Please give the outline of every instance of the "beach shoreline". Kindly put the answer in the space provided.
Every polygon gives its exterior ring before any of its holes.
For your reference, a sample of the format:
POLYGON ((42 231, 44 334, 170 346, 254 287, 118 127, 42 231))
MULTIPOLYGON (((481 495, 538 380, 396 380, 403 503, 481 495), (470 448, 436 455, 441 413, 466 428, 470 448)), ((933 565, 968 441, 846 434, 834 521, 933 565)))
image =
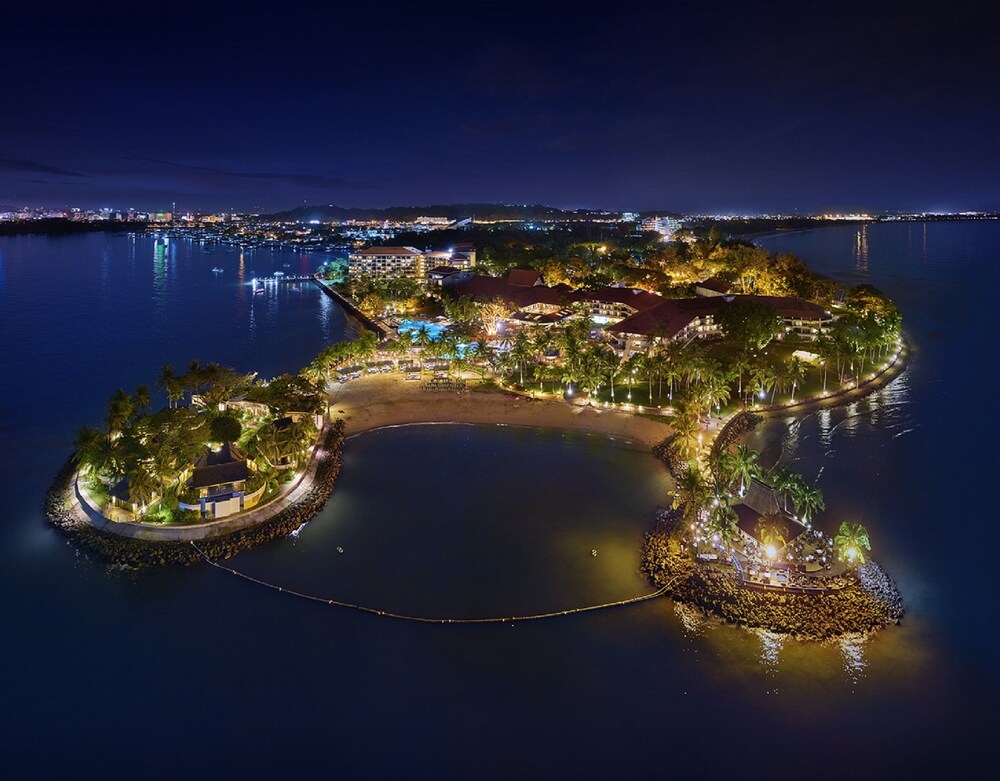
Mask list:
POLYGON ((496 390, 431 391, 423 388, 416 382, 409 384, 395 375, 376 375, 357 379, 336 388, 330 393, 330 416, 344 418, 346 438, 380 428, 403 425, 436 423, 502 425, 557 430, 571 430, 608 437, 639 450, 647 451, 672 433, 668 417, 662 420, 582 403, 547 399, 537 399, 496 390))

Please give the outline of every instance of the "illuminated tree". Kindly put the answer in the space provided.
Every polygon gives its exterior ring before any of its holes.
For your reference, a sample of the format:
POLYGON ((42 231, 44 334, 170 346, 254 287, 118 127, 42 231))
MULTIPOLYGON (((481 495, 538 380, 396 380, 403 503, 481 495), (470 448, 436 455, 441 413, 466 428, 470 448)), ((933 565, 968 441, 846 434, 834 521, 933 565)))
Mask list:
POLYGON ((856 566, 865 563, 864 550, 870 550, 870 543, 867 530, 861 523, 854 523, 842 522, 834 541, 838 547, 840 558, 852 566, 856 566))
POLYGON ((493 299, 480 306, 479 315, 488 336, 492 337, 496 336, 499 330, 500 324, 510 316, 511 311, 505 302, 498 298, 493 299))

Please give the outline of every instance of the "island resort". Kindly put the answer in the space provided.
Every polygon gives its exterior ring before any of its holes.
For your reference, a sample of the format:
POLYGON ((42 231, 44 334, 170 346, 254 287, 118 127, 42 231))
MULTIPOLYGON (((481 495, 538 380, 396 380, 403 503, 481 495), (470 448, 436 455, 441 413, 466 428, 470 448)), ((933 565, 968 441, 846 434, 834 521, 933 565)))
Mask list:
MULTIPOLYGON (((351 255, 349 275, 338 281, 321 271, 313 281, 363 319, 360 338, 329 344, 298 374, 265 379, 193 360, 184 373, 165 365, 157 383, 168 405, 154 413, 148 385, 112 395, 103 427, 80 430, 75 454, 57 478, 48 500, 48 518, 82 546, 125 568, 164 563, 218 562, 248 547, 290 534, 317 513, 334 488, 346 436, 384 426, 433 421, 576 429, 639 443, 665 462, 675 486, 657 510, 643 546, 642 567, 656 591, 634 599, 666 596, 728 622, 813 639, 875 630, 901 620, 903 599, 871 555, 872 543, 860 518, 825 518, 821 489, 777 464, 765 467, 740 439, 764 418, 849 403, 890 381, 906 366, 900 314, 888 296, 865 284, 848 289, 809 271, 801 261, 738 242, 701 238, 648 251, 639 261, 625 248, 578 245, 533 267, 501 262, 470 244, 448 252, 379 246, 351 255)), ((567 606, 564 614, 603 606, 567 606)), ((377 606, 349 605, 386 616, 377 606)))

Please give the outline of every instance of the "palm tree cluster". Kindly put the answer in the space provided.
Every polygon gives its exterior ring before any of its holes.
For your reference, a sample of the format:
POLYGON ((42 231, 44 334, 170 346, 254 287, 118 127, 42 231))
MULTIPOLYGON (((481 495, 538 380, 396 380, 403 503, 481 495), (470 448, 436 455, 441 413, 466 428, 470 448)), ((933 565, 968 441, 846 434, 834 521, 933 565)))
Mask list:
POLYGON ((182 375, 168 365, 162 368, 158 385, 167 393, 167 407, 151 414, 152 395, 146 385, 137 386, 132 394, 118 388, 109 400, 103 426, 80 428, 76 438, 76 460, 81 471, 95 488, 107 491, 120 484, 127 486, 129 500, 141 513, 157 503, 157 512, 169 519, 177 512, 178 496, 184 492, 184 483, 197 459, 211 443, 243 439, 248 453, 262 474, 297 465, 316 435, 312 414, 324 408, 322 392, 304 375, 284 375, 267 382, 255 381, 255 374, 243 375, 233 369, 213 363, 203 365, 195 359, 182 375), (271 413, 263 416, 244 411, 241 421, 225 408, 235 397, 266 404, 271 413), (289 413, 305 413, 279 426, 275 423, 289 413))
POLYGON ((118 389, 109 401, 103 428, 85 427, 79 430, 75 442, 77 463, 94 484, 107 488, 127 479, 129 498, 138 506, 144 506, 176 489, 180 480, 209 440, 209 427, 206 417, 184 407, 169 407, 152 414, 146 414, 150 399, 148 388, 139 385, 133 395, 118 389))

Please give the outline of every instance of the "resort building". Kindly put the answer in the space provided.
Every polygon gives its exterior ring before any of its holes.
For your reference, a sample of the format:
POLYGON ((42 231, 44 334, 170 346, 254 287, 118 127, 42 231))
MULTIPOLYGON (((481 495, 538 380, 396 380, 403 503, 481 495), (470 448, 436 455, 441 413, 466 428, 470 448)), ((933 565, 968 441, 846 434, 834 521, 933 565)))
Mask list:
POLYGON ((663 298, 657 294, 637 289, 622 287, 607 287, 599 290, 575 293, 574 297, 588 305, 592 320, 599 325, 607 325, 616 323, 633 315, 653 307, 662 302, 663 298))
POLYGON ((349 256, 348 271, 350 277, 368 276, 377 277, 405 277, 423 281, 425 269, 424 253, 411 246, 394 247, 382 246, 384 247, 373 247, 353 253, 349 256))
POLYGON ((472 278, 473 272, 466 270, 462 270, 450 265, 442 265, 429 269, 426 273, 426 285, 430 288, 454 285, 472 278))
POLYGON ((423 283, 428 281, 427 276, 428 270, 448 265, 460 271, 470 271, 475 265, 476 251, 472 244, 462 244, 452 249, 441 251, 423 251, 411 246, 388 246, 372 247, 352 253, 349 257, 348 272, 350 276, 401 277, 415 279, 423 283))
POLYGON ((687 341, 693 339, 718 337, 723 334, 715 316, 724 307, 738 300, 751 300, 773 307, 783 317, 786 333, 795 333, 804 339, 814 339, 832 324, 833 316, 818 305, 792 297, 748 296, 709 296, 684 299, 663 299, 656 305, 608 327, 604 330, 612 336, 615 346, 627 357, 635 353, 646 351, 652 344, 673 340, 687 341))
MULTIPOLYGON (((198 509, 203 518, 221 518, 244 510, 245 483, 249 476, 249 470, 244 456, 235 445, 227 443, 215 451, 209 451, 200 457, 196 463, 188 486, 198 493, 199 505, 190 509, 198 509)), ((182 505, 182 509, 188 509, 189 505, 182 505)))

